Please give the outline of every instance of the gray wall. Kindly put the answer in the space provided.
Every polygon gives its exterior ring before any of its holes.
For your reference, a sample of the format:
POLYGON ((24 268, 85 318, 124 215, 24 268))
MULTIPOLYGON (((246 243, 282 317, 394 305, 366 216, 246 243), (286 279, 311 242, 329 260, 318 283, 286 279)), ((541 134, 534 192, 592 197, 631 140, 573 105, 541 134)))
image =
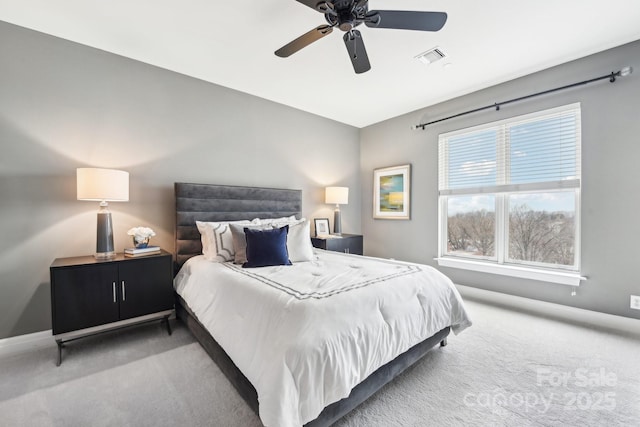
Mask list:
POLYGON ((134 226, 147 225, 159 234, 151 241, 173 252, 173 182, 179 181, 303 189, 303 215, 332 218, 332 207, 324 204, 324 187, 328 185, 349 186, 351 204, 342 207, 344 232, 360 232, 359 133, 358 129, 245 94, 80 45, 0 22, 0 237, 0 338, 50 329, 49 266, 54 258, 87 254, 94 252, 97 203, 75 200, 75 168, 90 166, 122 169, 130 172, 130 202, 110 204, 114 222, 116 249, 120 251, 130 243, 125 231, 134 226))
POLYGON ((640 41, 524 77, 434 106, 361 129, 362 226, 365 237, 365 252, 369 255, 389 257, 435 265, 433 258, 437 256, 438 181, 437 138, 441 133, 580 101, 582 109, 582 274, 589 277, 580 286, 575 297, 570 296, 571 287, 448 268, 441 268, 455 283, 623 316, 640 318, 640 311, 629 309, 629 294, 640 294, 640 281, 637 270, 640 241, 640 198, 638 194, 640 147, 640 41), (373 220, 372 215, 372 173, 375 168, 404 164, 412 163, 412 219, 408 221, 373 220), (489 110, 427 127, 425 131, 410 130, 410 126, 513 98, 607 74, 626 65, 634 66, 635 73, 612 84, 606 81, 533 99, 503 107, 499 112, 489 110))
POLYGON ((366 254, 432 264, 437 252, 437 137, 439 133, 574 102, 582 102, 583 126, 582 272, 589 277, 571 298, 569 287, 443 268, 456 283, 640 319, 640 312, 629 310, 629 293, 640 294, 634 266, 640 233, 640 200, 637 196, 640 123, 637 112, 640 100, 640 41, 362 129, 357 129, 271 102, 80 45, 0 22, 0 236, 0 338, 50 329, 50 311, 48 266, 54 258, 92 253, 95 248, 95 216, 97 204, 75 200, 75 168, 89 166, 125 169, 131 173, 129 203, 112 203, 117 250, 129 245, 126 229, 139 225, 151 226, 159 235, 152 242, 173 251, 173 181, 302 188, 304 216, 332 218, 332 208, 323 203, 323 188, 328 185, 350 186, 350 204, 342 207, 344 232, 364 232, 366 254), (413 164, 412 221, 372 220, 372 169, 406 163, 413 164), (409 130, 415 124, 476 107, 608 73, 631 64, 637 73, 612 85, 604 82, 454 120, 419 131, 409 130))

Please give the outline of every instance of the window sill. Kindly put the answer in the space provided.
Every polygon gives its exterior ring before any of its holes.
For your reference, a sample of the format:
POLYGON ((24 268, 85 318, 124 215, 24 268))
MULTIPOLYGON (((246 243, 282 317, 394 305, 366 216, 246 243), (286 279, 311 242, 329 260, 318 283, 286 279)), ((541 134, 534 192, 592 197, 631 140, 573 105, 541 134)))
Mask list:
POLYGON ((465 260, 449 257, 435 258, 439 266, 469 270, 492 274, 503 275, 514 277, 534 280, 571 286, 579 286, 580 281, 588 279, 578 273, 565 271, 538 269, 530 267, 507 265, 500 265, 492 263, 469 260, 465 260))

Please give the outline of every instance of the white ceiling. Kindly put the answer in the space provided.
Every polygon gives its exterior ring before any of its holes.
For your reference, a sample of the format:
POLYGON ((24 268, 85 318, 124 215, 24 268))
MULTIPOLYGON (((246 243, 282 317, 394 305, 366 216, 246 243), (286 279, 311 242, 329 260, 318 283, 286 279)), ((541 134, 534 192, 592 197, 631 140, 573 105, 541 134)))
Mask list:
POLYGON ((321 14, 294 0, 227 1, 215 0, 0 0, 0 20, 23 26, 261 97, 358 127, 362 127, 549 67, 632 41, 640 39, 640 0, 484 0, 370 0, 368 8, 448 12, 448 21, 440 32, 406 31, 360 27, 372 67, 371 71, 358 75, 354 73, 339 30, 285 59, 276 57, 273 52, 293 39, 326 22, 321 14), (427 67, 412 58, 416 55, 438 45, 449 57, 427 67))

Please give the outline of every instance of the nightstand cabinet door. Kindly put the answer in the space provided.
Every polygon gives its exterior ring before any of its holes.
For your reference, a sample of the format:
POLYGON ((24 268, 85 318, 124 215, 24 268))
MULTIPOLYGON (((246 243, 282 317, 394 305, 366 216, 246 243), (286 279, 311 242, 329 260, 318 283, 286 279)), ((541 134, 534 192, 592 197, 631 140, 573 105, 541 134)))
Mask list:
POLYGON ((134 259, 119 263, 119 290, 121 294, 120 313, 121 320, 172 309, 174 304, 172 281, 172 260, 171 256, 134 259))
POLYGON ((79 266, 71 268, 59 268, 51 271, 53 306, 53 334, 55 335, 79 329, 87 328, 119 320, 119 311, 117 283, 118 271, 117 266, 112 264, 104 265, 79 266))

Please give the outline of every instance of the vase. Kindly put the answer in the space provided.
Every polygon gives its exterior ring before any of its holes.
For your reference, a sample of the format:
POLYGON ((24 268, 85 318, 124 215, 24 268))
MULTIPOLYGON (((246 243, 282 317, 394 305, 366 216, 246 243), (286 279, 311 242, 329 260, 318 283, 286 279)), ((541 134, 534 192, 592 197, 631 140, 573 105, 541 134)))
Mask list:
POLYGON ((150 238, 148 237, 133 236, 133 241, 135 248, 140 249, 145 248, 148 246, 150 238))

